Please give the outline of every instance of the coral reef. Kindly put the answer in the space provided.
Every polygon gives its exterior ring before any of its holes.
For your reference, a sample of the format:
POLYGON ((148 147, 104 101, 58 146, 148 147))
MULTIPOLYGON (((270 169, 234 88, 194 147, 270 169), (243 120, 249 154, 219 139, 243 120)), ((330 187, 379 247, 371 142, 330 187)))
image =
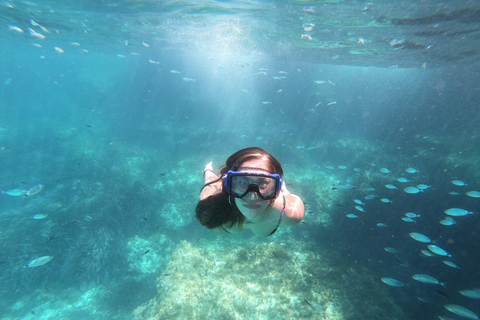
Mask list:
POLYGON ((306 243, 297 241, 274 243, 262 243, 252 244, 247 240, 242 245, 237 242, 236 246, 211 249, 196 247, 186 241, 182 241, 174 252, 166 270, 158 279, 158 295, 146 305, 138 307, 134 313, 134 320, 154 319, 316 319, 405 319, 404 315, 389 296, 380 282, 363 268, 318 246, 310 249, 306 243))

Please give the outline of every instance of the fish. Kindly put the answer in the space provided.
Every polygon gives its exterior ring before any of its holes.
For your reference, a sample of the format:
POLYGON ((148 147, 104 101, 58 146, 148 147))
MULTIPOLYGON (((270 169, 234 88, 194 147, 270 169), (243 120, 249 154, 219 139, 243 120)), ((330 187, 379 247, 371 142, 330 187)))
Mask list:
POLYGON ((392 201, 386 198, 382 198, 379 200, 385 203, 394 203, 392 201))
POLYGON ((352 201, 354 201, 354 202, 360 205, 361 205, 365 204, 360 200, 356 199, 352 201))
POLYGON ((448 193, 451 195, 460 195, 460 193, 455 191, 453 191, 448 193))
POLYGON ((34 30, 30 28, 28 28, 31 35, 32 36, 36 37, 37 38, 42 40, 46 38, 45 36, 39 33, 38 33, 34 30))
POLYGON ((373 199, 377 197, 376 195, 368 195, 363 199, 369 200, 373 199))
POLYGON ((2 191, 2 193, 12 196, 25 196, 27 192, 27 190, 19 189, 10 189, 12 190, 2 191))
POLYGON ((32 217, 32 218, 38 220, 46 218, 48 216, 45 214, 37 214, 33 216, 32 217))
POLYGON ((405 216, 409 217, 410 218, 416 218, 421 216, 418 214, 416 214, 412 212, 408 212, 404 214, 406 215, 405 216))
POLYGON ((170 73, 176 74, 180 74, 180 71, 174 70, 170 70, 170 73))
POLYGON ((447 226, 453 225, 457 223, 456 222, 453 218, 449 217, 444 218, 446 219, 440 221, 440 224, 447 226))
POLYGON ((150 252, 150 249, 146 250, 143 254, 144 255, 150 252))
POLYGON ((474 299, 480 299, 480 289, 476 289, 474 290, 460 290, 459 293, 467 297, 474 299))
POLYGON ((349 218, 358 218, 358 216, 354 214, 347 214, 346 216, 349 218))
POLYGON ((53 256, 45 256, 38 258, 31 261, 25 266, 27 267, 36 267, 41 266, 47 263, 53 259, 53 256))
POLYGON ((458 305, 453 304, 449 304, 444 306, 447 310, 453 313, 465 318, 470 319, 478 320, 479 318, 476 314, 471 311, 470 310, 458 305))
POLYGON ((182 79, 186 82, 194 82, 197 80, 190 78, 184 78, 182 79))
POLYGON ((413 174, 414 173, 419 172, 415 169, 410 167, 410 168, 405 169, 405 172, 413 174))
POLYGON ((387 227, 387 225, 383 223, 377 223, 377 226, 380 227, 387 227))
POLYGON ((446 260, 441 261, 446 265, 451 267, 454 268, 459 268, 454 262, 446 260))
POLYGON ((355 209, 357 209, 359 211, 364 212, 365 211, 363 207, 357 205, 356 207, 355 205, 355 209))
POLYGON ((480 192, 478 191, 470 191, 466 193, 466 195, 471 197, 474 198, 480 198, 480 192))
POLYGON ((416 221, 411 218, 407 217, 403 217, 400 219, 406 222, 414 222, 416 221))
POLYGON ((431 239, 424 235, 420 233, 419 233, 411 232, 413 233, 409 233, 410 237, 411 237, 415 240, 424 243, 430 243, 431 241, 431 239))
POLYGON ((449 254, 443 249, 435 245, 429 245, 427 246, 429 250, 438 255, 444 256, 448 256, 451 257, 451 255, 449 254))
POLYGON ((384 277, 385 278, 381 278, 381 281, 390 286, 397 287, 403 287, 405 284, 402 282, 398 280, 392 278, 388 278, 384 277))
POLYGON ((464 182, 460 180, 452 180, 451 183, 457 186, 465 186, 468 185, 464 182))
POLYGON ((10 31, 15 31, 20 33, 24 33, 24 31, 20 28, 14 25, 8 25, 9 32, 10 31))
POLYGON ((414 274, 416 275, 412 275, 412 277, 413 279, 426 284, 438 284, 443 286, 444 284, 439 282, 437 279, 431 276, 424 274, 414 274))
POLYGON ((406 187, 405 189, 404 187, 404 191, 407 193, 412 194, 416 194, 420 192, 421 190, 416 187, 406 187))
POLYGON ((395 189, 397 189, 397 187, 391 184, 386 184, 385 187, 392 190, 395 189))
POLYGON ((432 253, 426 250, 421 250, 421 253, 426 256, 428 257, 432 257, 433 255, 432 253))
POLYGON ((398 254, 398 250, 394 248, 390 247, 385 247, 384 250, 390 253, 396 254, 397 252, 398 254))
POLYGON ((354 171, 360 173, 358 172, 362 172, 362 169, 358 168, 355 168, 353 169, 354 171))
POLYGON ((429 186, 425 184, 419 184, 418 186, 417 184, 417 188, 421 190, 425 190, 429 188, 431 186, 429 186))
POLYGON ((267 105, 272 104, 272 102, 268 101, 263 101, 262 104, 267 105))
POLYGON ((390 173, 390 170, 386 168, 381 168, 379 171, 382 173, 390 173))
POLYGON ((322 84, 325 84, 326 82, 327 81, 317 80, 313 82, 320 85, 322 84))
POLYGON ((409 180, 405 178, 401 177, 396 179, 398 182, 404 183, 409 182, 409 180))
POLYGON ((343 165, 339 165, 338 168, 343 170, 347 168, 347 166, 343 165))
POLYGON ((471 214, 473 214, 473 212, 465 210, 466 209, 456 208, 451 208, 444 211, 447 215, 454 216, 463 216, 471 214))
POLYGON ((44 187, 44 185, 40 184, 32 187, 27 191, 26 190, 25 196, 31 196, 36 194, 40 192, 44 187))

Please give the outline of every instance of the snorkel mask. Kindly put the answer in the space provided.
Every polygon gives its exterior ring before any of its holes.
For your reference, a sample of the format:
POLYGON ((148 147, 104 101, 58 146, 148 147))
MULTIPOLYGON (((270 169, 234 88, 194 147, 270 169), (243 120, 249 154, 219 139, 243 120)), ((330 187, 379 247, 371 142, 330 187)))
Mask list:
POLYGON ((238 171, 228 171, 224 179, 224 183, 227 193, 236 198, 242 198, 251 192, 255 192, 262 200, 271 200, 276 198, 280 192, 283 182, 279 174, 271 174, 264 171, 251 169, 252 170, 238 171))

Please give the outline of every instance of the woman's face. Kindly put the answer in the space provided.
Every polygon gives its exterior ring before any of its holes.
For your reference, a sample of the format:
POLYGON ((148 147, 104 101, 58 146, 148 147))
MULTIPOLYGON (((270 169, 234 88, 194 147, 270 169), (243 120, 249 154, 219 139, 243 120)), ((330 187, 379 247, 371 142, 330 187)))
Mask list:
MULTIPOLYGON (((269 204, 269 200, 264 200, 259 197, 256 192, 250 192, 242 198, 235 198, 236 205, 242 214, 248 219, 252 219, 264 212, 269 204)), ((257 159, 252 160, 242 163, 240 167, 236 171, 240 171, 247 168, 262 170, 270 173, 270 167, 268 162, 265 157, 262 157, 257 159)))

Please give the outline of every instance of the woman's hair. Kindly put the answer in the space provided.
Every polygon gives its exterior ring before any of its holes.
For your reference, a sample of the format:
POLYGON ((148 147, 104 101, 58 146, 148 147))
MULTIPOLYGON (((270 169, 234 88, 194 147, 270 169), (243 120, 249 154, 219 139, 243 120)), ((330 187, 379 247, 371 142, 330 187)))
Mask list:
MULTIPOLYGON (((199 201, 196 207, 196 218, 205 226, 209 229, 213 229, 228 223, 230 228, 235 224, 242 225, 245 220, 245 218, 236 205, 233 197, 228 194, 223 186, 221 193, 218 193, 199 201)), ((237 170, 245 162, 256 159, 263 158, 268 162, 269 172, 279 174, 283 179, 283 170, 279 162, 272 156, 262 149, 257 147, 250 147, 238 151, 230 156, 226 161, 226 163, 219 168, 220 178, 205 185, 202 189, 208 185, 222 180, 229 170, 237 170)))

